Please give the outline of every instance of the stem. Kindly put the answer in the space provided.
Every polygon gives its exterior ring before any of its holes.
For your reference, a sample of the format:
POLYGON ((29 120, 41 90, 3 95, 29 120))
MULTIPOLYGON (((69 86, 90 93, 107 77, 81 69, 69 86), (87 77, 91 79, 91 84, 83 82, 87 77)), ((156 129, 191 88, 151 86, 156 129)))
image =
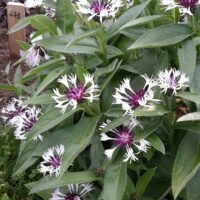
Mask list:
POLYGON ((158 200, 163 200, 166 195, 171 191, 171 187, 170 186, 158 200))
POLYGON ((191 16, 191 19, 192 27, 195 34, 197 31, 196 26, 196 22, 194 16, 191 16))

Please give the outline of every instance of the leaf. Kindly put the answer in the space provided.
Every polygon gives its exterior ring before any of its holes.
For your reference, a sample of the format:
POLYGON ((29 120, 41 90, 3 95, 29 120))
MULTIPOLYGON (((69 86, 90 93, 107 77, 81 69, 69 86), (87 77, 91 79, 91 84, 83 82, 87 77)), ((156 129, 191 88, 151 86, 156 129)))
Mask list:
POLYGON ((117 19, 115 23, 112 23, 112 24, 106 33, 106 39, 108 40, 119 32, 119 29, 128 21, 129 23, 129 21, 137 18, 148 4, 150 3, 150 0, 148 0, 141 4, 133 7, 128 10, 117 19))
POLYGON ((52 82, 56 79, 62 74, 63 74, 64 70, 65 72, 67 68, 68 70, 67 65, 64 65, 66 66, 60 67, 58 69, 58 67, 50 72, 49 73, 45 78, 40 84, 37 89, 37 90, 34 94, 34 96, 36 96, 40 93, 52 82))
POLYGON ((80 111, 81 109, 82 108, 77 108, 77 109, 64 113, 66 114, 61 114, 61 113, 60 109, 53 109, 45 113, 41 116, 37 122, 33 127, 28 135, 27 140, 26 138, 26 143, 28 143, 36 137, 44 132, 49 130, 57 125, 72 115, 76 112, 80 111))
POLYGON ((136 195, 137 199, 140 199, 142 196, 144 192, 152 178, 155 173, 156 168, 152 168, 154 169, 150 169, 142 175, 139 179, 136 184, 136 195))
POLYGON ((21 84, 22 83, 26 82, 26 80, 33 77, 34 76, 39 74, 39 73, 49 69, 55 68, 55 66, 57 67, 61 65, 63 62, 64 64, 64 60, 62 59, 53 59, 55 60, 51 60, 45 63, 38 67, 36 67, 28 71, 25 75, 21 80, 21 84))
POLYGON ((60 173, 61 177, 79 154, 81 152, 87 147, 90 142, 93 135, 95 131, 95 129, 99 120, 99 116, 96 117, 90 118, 82 118, 76 126, 75 126, 73 130, 72 128, 71 135, 66 142, 65 147, 66 147, 65 150, 63 157, 61 169, 60 173))
POLYGON ((160 105, 155 105, 151 107, 146 108, 148 107, 139 107, 134 111, 134 115, 140 117, 138 116, 143 116, 147 117, 148 115, 148 117, 153 116, 161 116, 165 114, 170 112, 160 105))
POLYGON ((145 16, 140 18, 134 19, 130 21, 129 21, 120 28, 119 31, 122 31, 124 29, 135 26, 141 25, 145 23, 151 22, 151 21, 163 19, 167 18, 168 19, 172 19, 172 17, 171 16, 163 15, 153 15, 149 16, 145 16))
POLYGON ((151 48, 158 47, 167 46, 178 43, 179 42, 185 39, 191 35, 192 33, 192 31, 190 27, 186 25, 182 24, 166 24, 168 25, 163 25, 159 27, 154 28, 149 31, 148 31, 138 38, 128 49, 128 50, 142 48, 151 48))
POLYGON ((153 134, 149 135, 146 139, 148 140, 146 141, 149 141, 151 146, 155 148, 155 149, 159 151, 163 154, 165 154, 165 148, 163 143, 157 135, 153 134))
POLYGON ((35 105, 40 104, 38 105, 43 104, 51 104, 55 102, 52 97, 54 94, 52 93, 48 93, 46 94, 41 94, 43 95, 33 97, 28 99, 24 101, 24 104, 29 105, 35 105))
POLYGON ((11 92, 18 93, 18 91, 16 87, 11 85, 4 84, 0 84, 0 90, 3 90, 11 92))
POLYGON ((200 165, 200 156, 199 158, 200 152, 200 136, 197 134, 189 133, 187 134, 186 134, 181 143, 178 150, 174 164, 173 168, 172 177, 172 190, 174 198, 176 199, 181 190, 185 187, 186 183, 194 176, 198 169, 200 165))
POLYGON ((198 170, 198 171, 195 175, 188 183, 186 187, 186 190, 187 200, 199 200, 200 198, 200 192, 199 188, 200 182, 200 170, 198 170))
POLYGON ((192 80, 196 65, 196 57, 197 53, 195 44, 192 40, 188 40, 182 43, 182 48, 179 48, 178 50, 178 54, 180 70, 182 70, 189 78, 189 80, 192 80))
POLYGON ((181 91, 182 92, 178 92, 177 95, 178 96, 185 99, 189 100, 195 103, 200 104, 200 94, 196 93, 189 92, 185 92, 181 91))
POLYGON ((178 129, 185 130, 197 133, 200 133, 200 121, 188 121, 186 122, 179 122, 175 124, 175 128, 178 129))
POLYGON ((66 186, 70 184, 76 184, 87 183, 99 180, 99 176, 98 178, 95 173, 90 171, 85 171, 81 172, 66 173, 61 177, 53 177, 47 176, 43 177, 40 181, 34 182, 33 188, 31 189, 30 194, 36 193, 45 190, 50 189, 54 189, 58 187, 61 187, 66 186))
POLYGON ((200 121, 200 112, 192 112, 194 113, 189 113, 185 115, 184 115, 177 120, 177 122, 192 121, 200 121))
POLYGON ((36 29, 43 33, 46 32, 53 34, 51 35, 56 35, 57 33, 56 25, 55 25, 54 21, 50 18, 44 15, 36 15, 31 18, 31 25, 36 29))
POLYGON ((64 33, 72 32, 73 31, 73 27, 75 22, 75 17, 73 13, 73 8, 70 0, 60 0, 56 2, 56 22, 58 26, 63 32, 64 33))
POLYGON ((34 16, 28 16, 30 17, 26 17, 17 22, 8 32, 8 34, 11 34, 20 30, 24 28, 30 24, 31 20, 31 18, 34 16))
POLYGON ((114 162, 110 164, 106 171, 104 181, 104 185, 100 200, 122 200, 124 193, 126 185, 127 175, 127 163, 123 162, 120 155, 114 160, 114 162))

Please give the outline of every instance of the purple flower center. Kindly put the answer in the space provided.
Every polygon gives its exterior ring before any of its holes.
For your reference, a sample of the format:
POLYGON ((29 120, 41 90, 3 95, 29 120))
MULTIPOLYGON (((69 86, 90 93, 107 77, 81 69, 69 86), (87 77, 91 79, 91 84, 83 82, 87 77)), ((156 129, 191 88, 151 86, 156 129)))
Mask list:
POLYGON ((83 100, 83 96, 85 91, 85 89, 83 85, 84 84, 79 84, 78 86, 74 86, 67 89, 66 91, 66 95, 69 100, 71 100, 82 101, 83 100))
POLYGON ((129 147, 132 143, 134 139, 133 133, 130 131, 128 127, 124 127, 120 128, 117 128, 117 134, 116 141, 114 142, 118 143, 116 144, 122 147, 126 147, 128 145, 129 147))
POLYGON ((107 1, 103 0, 101 2, 97 1, 92 2, 90 9, 94 11, 93 12, 97 14, 97 15, 101 15, 99 14, 104 10, 108 10, 110 7, 110 5, 107 1))
POLYGON ((49 163, 48 164, 48 165, 53 166, 54 169, 58 168, 60 165, 60 161, 61 163, 60 157, 57 155, 53 156, 55 157, 51 157, 51 159, 49 163))
POLYGON ((146 91, 143 89, 140 90, 135 92, 136 93, 131 93, 130 98, 128 100, 129 105, 136 108, 137 107, 140 105, 139 101, 143 99, 146 91))
POLYGON ((30 118, 29 120, 25 121, 24 125, 24 129, 25 133, 29 132, 33 126, 36 122, 37 121, 35 117, 30 118))
POLYGON ((187 8, 191 8, 195 7, 198 1, 199 0, 179 0, 179 4, 184 7, 187 8))
POLYGON ((68 192, 65 197, 65 200, 80 200, 78 199, 82 200, 82 198, 78 195, 76 193, 68 192))
POLYGON ((174 89, 172 88, 176 87, 177 81, 174 75, 173 74, 172 72, 170 75, 170 77, 168 81, 168 85, 170 89, 174 89))
POLYGON ((26 108, 20 108, 19 106, 18 110, 9 112, 8 115, 9 119, 11 119, 21 114, 27 110, 26 108))

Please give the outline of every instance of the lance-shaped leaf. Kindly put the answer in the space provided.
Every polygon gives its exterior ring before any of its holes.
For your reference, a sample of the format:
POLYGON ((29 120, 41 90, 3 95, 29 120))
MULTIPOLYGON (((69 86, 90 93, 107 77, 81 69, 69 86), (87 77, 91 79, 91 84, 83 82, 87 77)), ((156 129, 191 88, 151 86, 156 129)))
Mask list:
POLYGON ((166 24, 168 25, 163 25, 159 27, 154 28, 148 31, 138 38, 128 49, 128 50, 140 48, 153 48, 158 47, 167 46, 178 43, 179 42, 185 39, 191 35, 193 33, 190 27, 186 25, 182 24, 166 24))
POLYGON ((40 181, 35 182, 32 189, 31 188, 30 194, 36 193, 44 190, 53 189, 60 187, 66 186, 69 184, 76 184, 87 183, 99 180, 100 178, 96 176, 97 175, 93 172, 89 171, 85 171, 81 172, 67 173, 62 176, 57 177, 53 177, 47 176, 43 177, 40 181))
POLYGON ((187 133, 189 134, 186 134, 181 143, 177 154, 173 168, 172 177, 172 191, 175 199, 176 199, 178 195, 185 186, 188 181, 194 176, 198 169, 200 165, 200 135, 191 133, 187 133))
POLYGON ((119 156, 113 161, 115 162, 111 163, 107 169, 105 176, 103 190, 100 198, 98 199, 101 200, 122 200, 124 193, 126 185, 127 175, 127 163, 123 162, 121 156, 119 156))
POLYGON ((65 151, 63 157, 61 168, 61 176, 65 172, 79 154, 81 152, 87 147, 90 142, 93 135, 95 131, 96 127, 97 124, 99 120, 99 116, 95 117, 85 118, 87 117, 82 118, 76 126, 71 130, 71 134, 67 140, 65 144, 65 151))

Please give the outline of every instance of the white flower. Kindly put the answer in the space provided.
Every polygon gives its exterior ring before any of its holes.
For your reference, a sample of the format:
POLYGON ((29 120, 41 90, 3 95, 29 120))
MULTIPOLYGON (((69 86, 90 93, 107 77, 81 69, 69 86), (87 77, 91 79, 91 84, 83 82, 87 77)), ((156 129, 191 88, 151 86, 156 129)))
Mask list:
POLYGON ((178 8, 181 15, 189 14, 187 15, 193 15, 193 12, 192 14, 191 9, 195 8, 200 2, 199 0, 180 0, 177 2, 176 2, 173 0, 161 0, 161 5, 166 6, 165 9, 166 11, 169 10, 173 9, 178 8))
POLYGON ((134 2, 134 0, 126 0, 126 7, 128 8, 132 6, 134 2))
POLYGON ((34 44, 27 52, 26 57, 26 62, 28 66, 33 67, 38 66, 40 65, 40 61, 43 59, 48 60, 50 58, 46 53, 44 49, 40 46, 34 44))
POLYGON ((41 162, 40 166, 39 171, 45 175, 47 173, 51 174, 49 175, 55 174, 55 176, 59 176, 60 172, 61 165, 61 161, 64 153, 64 146, 62 145, 58 145, 60 146, 53 147, 48 149, 47 152, 44 153, 42 157, 43 157, 44 161, 41 162))
POLYGON ((145 80, 146 81, 144 86, 142 89, 135 91, 132 88, 130 84, 130 80, 129 78, 125 78, 122 82, 118 89, 117 87, 116 90, 116 91, 114 95, 113 94, 114 100, 113 104, 118 104, 122 105, 122 109, 126 111, 127 112, 131 111, 131 109, 134 109, 140 106, 146 107, 150 107, 151 106, 147 103, 150 101, 154 101, 158 102, 160 100, 154 99, 154 91, 151 89, 158 84, 157 83, 155 80, 149 78, 145 75, 142 75, 142 76, 145 80))
POLYGON ((28 109, 27 106, 28 105, 23 105, 23 102, 20 97, 19 99, 16 98, 12 98, 10 102, 4 107, 2 108, 1 113, 3 114, 2 118, 4 121, 5 122, 9 125, 15 125, 16 122, 18 118, 16 117, 23 113, 28 109))
MULTIPOLYGON (((17 116, 16 123, 13 125, 17 128, 16 129, 14 133, 16 139, 24 140, 28 137, 27 136, 31 130, 34 124, 38 121, 39 117, 42 113, 41 114, 41 109, 34 106, 35 107, 27 107, 27 108, 24 112, 17 116)), ((35 140, 40 139, 41 141, 43 137, 40 135, 38 135, 35 139, 35 140)))
POLYGON ((55 95, 51 97, 56 101, 57 105, 55 107, 63 109, 61 111, 63 114, 69 106, 72 107, 73 110, 76 109, 77 105, 85 100, 87 100, 90 102, 92 102, 99 99, 99 87, 96 85, 95 84, 93 80, 93 76, 92 76, 88 74, 84 74, 84 83, 80 83, 77 79, 77 76, 75 75, 65 75, 58 79, 58 82, 62 83, 66 88, 66 91, 65 89, 64 94, 61 94, 57 88, 53 90, 55 95))
POLYGON ((172 68, 169 70, 165 69, 164 71, 160 71, 158 75, 158 80, 159 86, 162 90, 161 92, 167 93, 167 92, 171 95, 176 95, 176 92, 182 88, 183 87, 187 87, 188 85, 184 83, 189 82, 189 78, 186 75, 186 74, 178 70, 172 68))
POLYGON ((64 194, 60 192, 59 188, 56 189, 52 195, 53 196, 49 199, 52 200, 82 200, 85 195, 94 189, 93 184, 92 184, 86 183, 88 184, 83 184, 79 185, 77 184, 71 185, 73 184, 68 185, 68 191, 64 193, 64 194))
MULTIPOLYGON (((149 142, 144 139, 139 139, 138 141, 135 137, 135 133, 133 132, 133 128, 137 125, 139 125, 139 122, 135 119, 131 119, 127 122, 125 121, 123 125, 110 130, 109 131, 108 135, 102 131, 101 136, 101 141, 112 141, 113 145, 112 148, 105 150, 105 154, 109 160, 110 159, 111 159, 116 149, 122 149, 124 152, 124 162, 131 161, 129 162, 138 160, 137 155, 141 152, 147 152, 147 149, 149 145, 149 142), (132 122, 135 120, 135 123, 132 122)), ((100 125, 100 130, 104 131, 104 129, 110 122, 108 119, 101 127, 100 125)))
POLYGON ((81 12, 80 13, 89 15, 91 16, 87 19, 90 20, 95 17, 98 17, 101 23, 102 23, 104 19, 110 17, 115 18, 116 14, 121 6, 123 6, 123 4, 121 0, 95 0, 91 2, 90 2, 87 0, 80 0, 76 2, 75 2, 77 6, 78 7, 77 12, 81 12))
POLYGON ((39 7, 43 5, 43 0, 25 0, 24 4, 26 8, 32 8, 39 7))

